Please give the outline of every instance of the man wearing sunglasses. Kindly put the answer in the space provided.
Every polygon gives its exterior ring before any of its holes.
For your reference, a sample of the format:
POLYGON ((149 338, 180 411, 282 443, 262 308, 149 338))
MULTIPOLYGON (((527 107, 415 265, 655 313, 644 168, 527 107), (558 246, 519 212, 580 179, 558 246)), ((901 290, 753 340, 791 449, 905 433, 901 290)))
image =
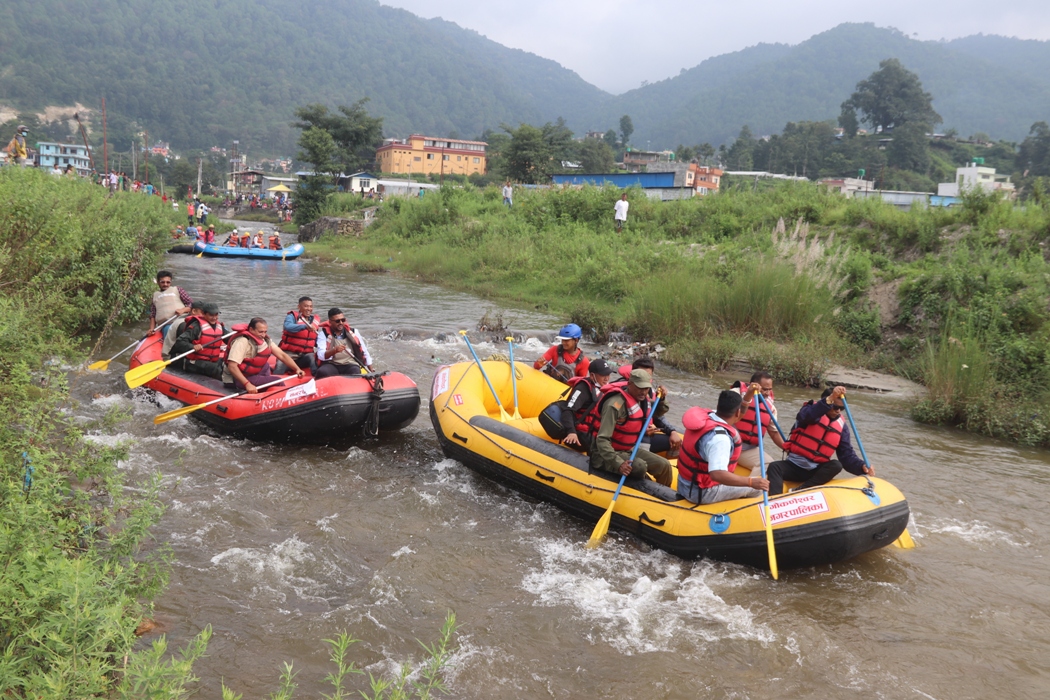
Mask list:
POLYGON ((363 339, 354 328, 349 327, 345 314, 338 308, 331 308, 328 313, 328 320, 320 325, 316 343, 316 356, 320 366, 314 374, 317 379, 339 375, 358 375, 363 368, 370 372, 374 371, 372 360, 363 339))
POLYGON ((843 469, 855 475, 874 475, 874 469, 869 469, 852 448, 849 428, 841 414, 844 409, 843 399, 846 391, 842 385, 824 390, 819 401, 808 401, 798 413, 788 441, 785 445, 788 455, 787 459, 769 464, 767 470, 770 497, 782 493, 784 480, 803 482, 795 490, 818 486, 829 482, 843 469))

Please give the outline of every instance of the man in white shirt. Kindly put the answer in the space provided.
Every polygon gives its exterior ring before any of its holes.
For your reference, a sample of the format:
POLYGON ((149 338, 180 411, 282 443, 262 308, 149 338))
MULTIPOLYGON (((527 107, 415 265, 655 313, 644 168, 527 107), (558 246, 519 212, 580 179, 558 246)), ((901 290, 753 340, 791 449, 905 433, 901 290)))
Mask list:
POLYGON ((503 204, 510 208, 513 204, 512 200, 513 192, 512 186, 508 180, 502 188, 503 204))
POLYGON ((627 194, 625 191, 622 195, 620 200, 615 203, 614 208, 615 213, 614 218, 617 232, 621 231, 624 224, 625 224, 629 207, 629 203, 627 200, 627 194))

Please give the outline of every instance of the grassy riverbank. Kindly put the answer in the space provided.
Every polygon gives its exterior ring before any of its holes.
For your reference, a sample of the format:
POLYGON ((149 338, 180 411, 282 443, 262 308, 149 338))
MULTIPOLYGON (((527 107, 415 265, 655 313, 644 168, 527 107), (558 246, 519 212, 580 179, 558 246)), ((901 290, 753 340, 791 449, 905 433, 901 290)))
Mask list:
POLYGON ((7 697, 82 698, 111 695, 117 688, 146 687, 165 691, 180 683, 185 674, 153 653, 130 654, 137 628, 166 579, 166 551, 149 545, 149 528, 162 511, 153 484, 139 484, 135 491, 126 490, 116 466, 125 450, 102 447, 83 439, 84 425, 69 419, 70 400, 66 363, 80 363, 88 350, 76 335, 141 317, 161 252, 169 245, 174 213, 158 199, 124 192, 108 199, 103 188, 39 171, 9 167, 0 170, 0 460, 3 476, 0 482, 0 693, 7 697))
POLYGON ((517 191, 513 209, 503 207, 498 189, 447 188, 421 199, 390 199, 362 238, 327 239, 307 247, 316 256, 353 262, 362 270, 392 269, 487 297, 550 310, 583 325, 600 338, 620 329, 668 344, 666 360, 685 369, 720 370, 735 354, 774 371, 783 382, 816 383, 831 362, 894 372, 927 383, 930 396, 915 407, 915 417, 1032 444, 1050 444, 1050 363, 1045 355, 1050 327, 1045 250, 1050 234, 1050 207, 1031 202, 1024 209, 983 195, 968 196, 962 208, 901 211, 877 201, 848 200, 807 183, 785 183, 759 190, 729 188, 716 197, 664 203, 648 201, 640 191, 630 192, 629 224, 623 233, 614 232, 611 209, 619 191, 598 189, 517 191))

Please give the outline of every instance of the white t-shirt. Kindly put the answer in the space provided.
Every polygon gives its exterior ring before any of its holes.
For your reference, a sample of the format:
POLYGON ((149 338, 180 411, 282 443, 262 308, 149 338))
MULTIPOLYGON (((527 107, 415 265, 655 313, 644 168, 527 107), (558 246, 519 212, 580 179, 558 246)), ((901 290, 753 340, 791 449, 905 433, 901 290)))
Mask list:
POLYGON ((513 190, 511 186, 507 185, 502 188, 502 196, 506 199, 511 199, 513 194, 513 190))
POLYGON ((614 220, 626 221, 629 205, 629 201, 621 199, 616 202, 614 207, 615 211, 614 220))

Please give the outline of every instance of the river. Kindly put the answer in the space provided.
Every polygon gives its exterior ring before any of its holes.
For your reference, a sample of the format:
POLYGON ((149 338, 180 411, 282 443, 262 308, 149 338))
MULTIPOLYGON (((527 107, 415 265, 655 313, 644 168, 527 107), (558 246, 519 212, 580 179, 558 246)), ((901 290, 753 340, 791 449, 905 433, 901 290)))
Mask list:
MULTIPOLYGON (((210 260, 185 255, 168 257, 177 282, 196 298, 217 301, 227 324, 262 314, 274 328, 303 293, 312 296, 320 313, 339 305, 365 336, 380 368, 403 371, 418 383, 424 402, 416 422, 404 430, 349 449, 251 443, 213 436, 189 418, 153 426, 151 417, 177 405, 142 388, 131 393, 122 386, 123 365, 77 379, 78 415, 93 419, 114 411, 111 427, 91 434, 98 442, 131 444, 123 469, 133 483, 159 471, 166 511, 154 533, 175 552, 170 586, 156 601, 155 618, 173 645, 181 645, 208 624, 215 629, 207 657, 196 664, 204 697, 219 697, 220 681, 251 699, 275 691, 283 661, 295 662, 300 697, 317 697, 329 668, 323 640, 346 630, 361 640, 349 653, 358 666, 378 675, 394 670, 395 662, 421 660, 419 641, 434 641, 448 610, 457 614, 459 645, 448 677, 455 698, 1050 698, 1050 475, 1048 454, 913 422, 899 398, 852 392, 849 401, 877 472, 909 496, 916 550, 888 548, 839 565, 782 573, 778 582, 763 572, 721 563, 684 561, 615 531, 598 551, 583 549, 594 525, 507 490, 442 457, 427 416, 430 381, 438 364, 467 358, 456 330, 475 327, 486 311, 502 311, 512 330, 529 338, 515 353, 522 361, 537 358, 562 320, 537 312, 508 308, 390 274, 360 274, 337 263, 210 260)), ((702 377, 659 366, 657 378, 668 387, 675 422, 689 405, 712 405, 718 390, 736 376, 702 377)), ((775 393, 785 418, 813 392, 781 385, 775 393)), ((115 330, 102 349, 111 354, 145 331, 142 324, 115 330)), ((506 347, 474 332, 482 356, 506 347)))

